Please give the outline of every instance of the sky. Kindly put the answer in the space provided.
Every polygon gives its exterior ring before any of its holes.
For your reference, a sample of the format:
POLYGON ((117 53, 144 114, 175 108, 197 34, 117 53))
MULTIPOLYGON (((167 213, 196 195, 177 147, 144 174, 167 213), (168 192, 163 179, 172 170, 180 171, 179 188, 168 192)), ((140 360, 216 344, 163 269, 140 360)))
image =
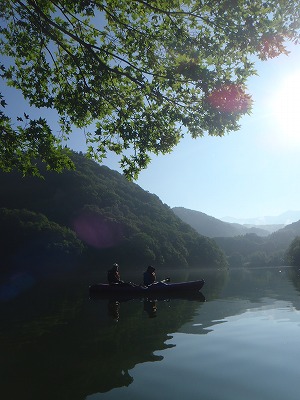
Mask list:
MULTIPOLYGON (((147 169, 142 171, 136 183, 146 190, 157 195, 165 203, 171 207, 179 206, 199 211, 217 218, 223 218, 227 216, 238 218, 249 218, 278 215, 288 210, 300 210, 300 200, 299 176, 300 168, 300 46, 289 46, 291 53, 287 56, 282 54, 279 58, 257 63, 258 75, 251 78, 248 83, 248 90, 254 101, 252 115, 243 117, 240 131, 230 133, 220 138, 208 136, 196 139, 186 136, 171 154, 154 157, 147 169)), ((113 160, 108 160, 107 165, 117 168, 113 160)))
MULTIPOLYGON (((240 131, 232 132, 221 138, 206 136, 195 140, 186 135, 171 154, 153 157, 147 169, 142 171, 136 183, 145 190, 156 195, 170 207, 183 207, 201 212, 220 219, 228 216, 236 218, 252 218, 278 215, 288 210, 300 210, 300 191, 299 184, 300 160, 300 46, 289 45, 290 56, 282 55, 275 59, 257 63, 258 75, 248 80, 248 91, 252 96, 254 101, 252 114, 243 117, 240 131)), ((24 112, 24 104, 19 96, 11 89, 4 88, 0 83, 0 89, 14 104, 14 113, 19 114, 24 112)), ((76 151, 84 151, 84 135, 76 131, 69 144, 76 151)), ((109 155, 103 164, 121 172, 115 156, 109 155)), ((55 113, 46 115, 55 122, 55 113)))

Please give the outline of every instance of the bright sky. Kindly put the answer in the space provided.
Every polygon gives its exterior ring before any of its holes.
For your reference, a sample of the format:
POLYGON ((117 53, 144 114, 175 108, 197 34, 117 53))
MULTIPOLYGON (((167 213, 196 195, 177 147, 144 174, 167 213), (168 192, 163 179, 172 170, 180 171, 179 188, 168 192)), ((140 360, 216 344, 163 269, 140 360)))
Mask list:
MULTIPOLYGON (((283 55, 276 59, 258 63, 258 75, 249 81, 249 92, 253 95, 254 105, 252 115, 243 117, 241 131, 233 132, 222 138, 206 137, 194 140, 186 136, 170 155, 155 157, 147 170, 142 171, 136 183, 146 190, 157 195, 162 201, 171 207, 179 206, 203 212, 217 218, 228 216, 239 218, 259 217, 280 214, 288 210, 300 210, 299 172, 300 168, 300 45, 291 47, 291 54, 287 56, 283 55)), ((83 136, 77 133, 70 143, 74 149, 83 151, 83 136)), ((115 157, 111 156, 104 163, 113 169, 118 169, 115 157)), ((16 111, 22 104, 15 99, 16 111)))
POLYGON ((206 137, 195 140, 186 137, 172 154, 155 158, 147 170, 142 172, 137 183, 143 188, 158 195, 162 201, 172 207, 179 206, 203 212, 217 218, 228 216, 239 218, 256 217, 280 214, 288 210, 300 210, 299 174, 300 170, 300 47, 292 46, 290 56, 281 55, 279 58, 259 63, 258 76, 253 77, 249 83, 249 92, 253 95, 254 105, 252 114, 243 118, 240 131, 231 133, 222 138, 214 137, 206 137))
POLYGON ((147 170, 142 171, 137 182, 142 188, 159 196, 162 201, 171 207, 179 206, 203 212, 217 218, 228 216, 242 218, 278 215, 288 210, 300 210, 299 174, 300 170, 300 45, 291 47, 291 55, 259 63, 258 68, 259 76, 252 77, 249 83, 249 92, 253 95, 254 105, 252 114, 243 118, 240 131, 231 133, 223 137, 204 137, 196 140, 186 137, 170 155, 155 157, 147 170))

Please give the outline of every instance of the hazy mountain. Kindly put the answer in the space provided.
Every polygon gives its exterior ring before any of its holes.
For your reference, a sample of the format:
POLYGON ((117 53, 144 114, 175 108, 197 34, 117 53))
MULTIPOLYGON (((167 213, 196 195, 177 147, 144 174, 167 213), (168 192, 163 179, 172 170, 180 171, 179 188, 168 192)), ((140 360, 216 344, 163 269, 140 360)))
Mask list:
POLYGON ((227 255, 230 266, 239 267, 245 265, 258 267, 265 266, 284 265, 286 262, 286 252, 295 237, 300 236, 300 221, 290 224, 266 237, 260 237, 256 235, 248 234, 242 236, 228 237, 219 237, 213 238, 225 253, 227 255))
POLYGON ((279 230, 285 227, 285 224, 280 224, 262 225, 244 224, 242 225, 246 227, 247 228, 257 228, 262 229, 265 231, 269 232, 270 234, 279 230))
MULTIPOLYGON (((296 236, 300 236, 300 220, 292 223, 285 226, 281 224, 267 225, 261 225, 267 229, 261 229, 257 226, 247 226, 234 223, 228 223, 217 219, 200 212, 179 207, 175 207, 172 211, 185 222, 192 226, 197 232, 213 238, 226 255, 229 265, 234 267, 249 266, 267 266, 282 265, 286 262, 285 255, 288 248, 296 236)), ((288 212, 285 216, 292 216, 288 212)))
POLYGON ((291 242, 296 236, 300 236, 300 220, 298 221, 288 225, 281 229, 271 234, 267 239, 271 242, 277 243, 276 242, 284 243, 288 246, 291 242))
POLYGON ((249 233, 254 233, 260 236, 265 236, 269 235, 270 231, 256 227, 248 227, 235 223, 230 223, 222 221, 206 214, 201 212, 188 209, 181 207, 175 207, 171 210, 183 221, 187 223, 195 229, 199 233, 203 235, 211 238, 218 237, 232 237, 249 233))
POLYGON ((250 224, 251 226, 256 225, 254 226, 269 225, 280 224, 287 225, 297 221, 300 220, 300 212, 299 210, 297 211, 287 211, 277 216, 266 216, 254 218, 236 218, 228 216, 224 217, 221 218, 222 221, 231 223, 246 224, 250 224))

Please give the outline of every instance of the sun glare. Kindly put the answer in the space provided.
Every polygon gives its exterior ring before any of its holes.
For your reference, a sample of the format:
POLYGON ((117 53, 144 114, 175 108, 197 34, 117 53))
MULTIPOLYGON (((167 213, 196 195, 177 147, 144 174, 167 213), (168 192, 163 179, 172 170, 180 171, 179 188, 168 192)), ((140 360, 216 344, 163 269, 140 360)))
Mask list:
POLYGON ((275 127, 281 137, 281 141, 288 145, 289 144, 300 144, 300 71, 285 78, 279 85, 275 92, 272 102, 272 114, 274 117, 274 121, 275 127))

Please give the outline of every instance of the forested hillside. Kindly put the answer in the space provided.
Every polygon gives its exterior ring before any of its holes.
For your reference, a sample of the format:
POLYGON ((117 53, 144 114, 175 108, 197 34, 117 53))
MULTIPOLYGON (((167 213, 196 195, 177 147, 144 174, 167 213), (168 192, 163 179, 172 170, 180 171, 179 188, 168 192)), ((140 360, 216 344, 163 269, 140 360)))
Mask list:
POLYGON ((289 262, 289 261, 286 255, 290 245, 296 237, 300 236, 300 221, 297 221, 275 232, 264 238, 253 234, 240 235, 232 238, 218 237, 215 240, 227 256, 230 265, 238 267, 246 264, 250 266, 277 265, 282 265, 289 262))
POLYGON ((294 239, 300 235, 300 221, 291 224, 270 234, 265 230, 253 227, 248 229, 245 226, 233 223, 228 223, 224 222, 200 212, 179 207, 174 207, 173 212, 192 227, 199 233, 205 235, 214 239, 226 255, 229 265, 233 267, 240 267, 246 265, 250 266, 281 265, 289 261, 286 255, 289 247, 294 239))
POLYGON ((188 225, 182 222, 167 205, 163 204, 158 197, 143 190, 138 185, 129 182, 120 174, 85 158, 83 155, 74 153, 72 157, 76 167, 76 171, 66 171, 60 174, 53 172, 42 170, 45 179, 34 177, 23 177, 18 173, 0 173, 0 183, 2 188, 0 200, 0 234, 2 243, 6 243, 2 253, 10 263, 18 255, 21 260, 26 248, 26 260, 39 254, 45 256, 67 254, 81 254, 103 260, 116 261, 133 265, 145 265, 149 263, 165 266, 225 266, 225 257, 213 240, 198 234, 188 225))

